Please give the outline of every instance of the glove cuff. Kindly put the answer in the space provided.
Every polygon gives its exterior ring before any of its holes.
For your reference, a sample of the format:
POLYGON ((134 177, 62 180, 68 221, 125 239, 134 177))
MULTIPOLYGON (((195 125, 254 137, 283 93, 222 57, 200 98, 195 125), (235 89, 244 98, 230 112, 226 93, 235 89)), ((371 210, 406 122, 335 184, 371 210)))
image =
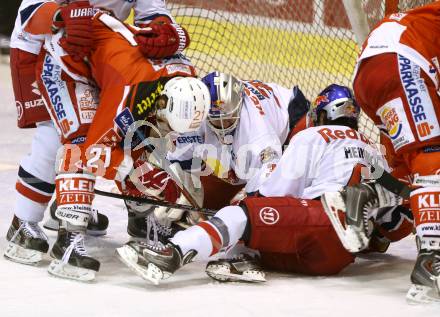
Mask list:
POLYGON ((177 51, 174 53, 177 54, 182 53, 185 48, 188 47, 190 40, 189 41, 189 36, 185 28, 182 27, 178 24, 172 24, 172 25, 175 29, 178 35, 179 39, 179 43, 177 51))

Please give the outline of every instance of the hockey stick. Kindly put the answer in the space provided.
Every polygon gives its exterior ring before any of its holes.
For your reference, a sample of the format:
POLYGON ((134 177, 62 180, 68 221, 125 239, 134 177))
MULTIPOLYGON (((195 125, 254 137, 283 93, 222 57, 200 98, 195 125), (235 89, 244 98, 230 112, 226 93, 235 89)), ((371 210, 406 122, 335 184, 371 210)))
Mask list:
POLYGON ((128 200, 141 203, 152 204, 150 205, 165 207, 177 209, 182 209, 187 211, 196 212, 209 216, 212 216, 216 214, 217 210, 210 209, 208 208, 188 206, 188 205, 168 203, 168 202, 158 200, 144 197, 137 197, 126 195, 108 192, 95 189, 95 194, 108 197, 125 200, 128 200))
POLYGON ((389 173, 384 170, 382 174, 379 178, 376 179, 376 182, 391 192, 405 199, 409 199, 411 190, 408 186, 400 181, 389 173))
MULTIPOLYGON (((163 137, 160 138, 161 142, 156 146, 152 144, 148 137, 141 135, 137 129, 133 129, 128 133, 133 134, 143 141, 136 147, 140 147, 142 146, 146 148, 148 153, 154 157, 160 165, 161 168, 166 172, 181 190, 184 197, 188 200, 191 205, 200 209, 200 207, 195 198, 184 186, 179 177, 171 167, 171 164, 166 157, 166 147, 164 143, 163 137)), ((159 131, 156 132, 161 135, 159 131)), ((133 135, 129 138, 132 139, 133 135)), ((157 128, 153 126, 149 127, 157 128)))

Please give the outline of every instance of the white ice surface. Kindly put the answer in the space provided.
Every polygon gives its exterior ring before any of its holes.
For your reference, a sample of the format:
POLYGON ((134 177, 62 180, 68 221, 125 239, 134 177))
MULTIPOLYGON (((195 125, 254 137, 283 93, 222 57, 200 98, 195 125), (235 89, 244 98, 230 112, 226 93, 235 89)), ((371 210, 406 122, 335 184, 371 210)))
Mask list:
MULTIPOLYGON (((311 277, 282 274, 268 274, 266 284, 216 284, 205 275, 203 264, 192 263, 158 287, 147 284, 128 270, 114 255, 114 250, 128 239, 126 232, 126 216, 121 202, 97 196, 97 207, 110 218, 110 226, 106 237, 88 239, 87 244, 92 246, 91 253, 101 261, 101 269, 95 282, 89 284, 59 279, 48 275, 46 269, 49 262, 49 255, 39 267, 31 267, 11 262, 0 256, 0 317, 13 316, 146 316, 241 316, 286 316, 299 317, 312 316, 419 317, 440 316, 440 303, 426 306, 409 306, 405 300, 405 295, 409 285, 409 277, 416 254, 414 241, 412 237, 391 246, 387 254, 371 255, 358 260, 336 277, 311 277)), ((14 187, 19 160, 28 150, 33 130, 19 130, 16 126, 16 116, 8 65, 0 64, 0 250, 3 254, 6 244, 5 235, 13 215, 14 197, 14 187)), ((55 233, 48 232, 51 245, 55 239, 55 233)))

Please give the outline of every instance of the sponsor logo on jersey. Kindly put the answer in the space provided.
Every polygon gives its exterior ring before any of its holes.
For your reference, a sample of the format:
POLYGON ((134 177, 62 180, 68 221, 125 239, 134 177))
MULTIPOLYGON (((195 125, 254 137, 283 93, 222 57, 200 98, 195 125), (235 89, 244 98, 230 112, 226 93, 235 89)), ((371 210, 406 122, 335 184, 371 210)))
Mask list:
POLYGON ((182 64, 172 64, 170 65, 166 65, 166 69, 168 74, 170 75, 178 73, 181 73, 186 74, 190 76, 192 75, 192 70, 190 66, 182 64))
POLYGON ((44 103, 43 99, 39 98, 41 99, 30 100, 32 101, 26 101, 24 104, 25 109, 28 109, 38 107, 44 107, 44 103))
POLYGON ((410 109, 412 117, 419 139, 423 141, 440 135, 440 128, 428 89, 425 84, 424 79, 420 77, 421 68, 410 60, 401 55, 398 56, 399 66, 399 71, 401 80, 410 109))
POLYGON ((176 141, 181 144, 190 143, 196 143, 203 144, 203 137, 199 135, 196 135, 192 136, 181 136, 177 137, 176 141))
POLYGON ((264 208, 260 209, 259 215, 262 222, 268 225, 273 225, 277 223, 279 221, 280 217, 279 213, 275 208, 271 207, 262 207, 264 208))
MULTIPOLYGON (((149 86, 153 86, 152 83, 143 83, 139 84, 138 93, 139 94, 136 98, 134 108, 134 109, 138 110, 136 111, 138 115, 143 115, 144 113, 148 113, 153 107, 156 100, 160 95, 162 92, 164 88, 164 86, 161 82, 157 82, 157 87, 150 92, 146 91, 143 90, 144 84, 149 86)), ((145 89, 147 88, 146 86, 145 89)))
POLYGON ((133 116, 129 109, 127 108, 126 108, 118 114, 114 119, 114 121, 121 131, 125 136, 129 128, 133 123, 135 121, 133 116))
POLYGON ((353 129, 348 129, 344 130, 327 128, 322 128, 317 131, 323 138, 327 144, 335 140, 348 139, 360 140, 361 141, 367 144, 371 144, 371 142, 362 134, 353 129))
POLYGON ((55 63, 50 55, 46 54, 43 64, 43 69, 41 75, 41 77, 50 100, 50 107, 54 110, 58 125, 62 133, 66 137, 78 129, 79 125, 65 82, 61 78, 61 67, 55 63), (64 102, 68 102, 65 106, 64 102), (67 107, 70 110, 66 110, 67 107))
POLYGON ((384 123, 389 135, 393 140, 397 139, 400 135, 402 131, 402 124, 397 113, 395 109, 387 106, 385 105, 382 110, 380 114, 383 123, 384 123))
POLYGON ((411 130, 403 105, 402 98, 396 98, 389 101, 384 105, 377 110, 376 114, 380 117, 384 127, 387 131, 392 143, 395 150, 397 150, 406 145, 415 141, 415 139, 411 130))
POLYGON ((77 137, 72 140, 71 141, 72 144, 81 144, 85 142, 86 138, 85 136, 80 136, 78 137, 77 137))
POLYGON ((96 110, 98 106, 98 99, 99 101, 98 93, 95 89, 88 85, 80 84, 82 83, 77 83, 76 88, 77 99, 78 101, 80 119, 81 123, 88 124, 92 122, 94 117, 96 113, 96 110))

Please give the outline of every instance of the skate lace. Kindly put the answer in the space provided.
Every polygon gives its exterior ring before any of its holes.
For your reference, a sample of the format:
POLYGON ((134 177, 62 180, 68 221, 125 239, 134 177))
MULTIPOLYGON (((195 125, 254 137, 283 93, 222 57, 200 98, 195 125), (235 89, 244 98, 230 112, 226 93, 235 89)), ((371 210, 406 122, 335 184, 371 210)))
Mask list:
POLYGON ((93 208, 92 209, 90 215, 91 213, 91 219, 92 223, 98 223, 98 210, 93 208))
POLYGON ((162 248, 163 244, 159 241, 159 234, 162 236, 167 237, 171 236, 172 231, 171 227, 163 226, 165 225, 160 224, 154 214, 153 212, 145 218, 147 228, 147 232, 146 236, 147 238, 147 242, 151 247, 158 248, 162 248), (152 229, 153 231, 153 238, 151 241, 150 235, 152 229))
POLYGON ((440 255, 436 255, 432 265, 433 270, 436 274, 440 274, 440 255))
POLYGON ((15 241, 16 238, 21 231, 23 231, 26 236, 32 238, 38 238, 46 240, 48 240, 48 238, 46 234, 42 231, 37 222, 31 222, 20 220, 19 221, 20 225, 19 227, 14 234, 11 239, 11 241, 15 241))
POLYGON ((83 256, 88 256, 84 243, 84 235, 80 232, 72 232, 70 238, 70 244, 66 250, 62 258, 63 263, 67 263, 69 259, 71 254, 74 250, 79 254, 83 256))

